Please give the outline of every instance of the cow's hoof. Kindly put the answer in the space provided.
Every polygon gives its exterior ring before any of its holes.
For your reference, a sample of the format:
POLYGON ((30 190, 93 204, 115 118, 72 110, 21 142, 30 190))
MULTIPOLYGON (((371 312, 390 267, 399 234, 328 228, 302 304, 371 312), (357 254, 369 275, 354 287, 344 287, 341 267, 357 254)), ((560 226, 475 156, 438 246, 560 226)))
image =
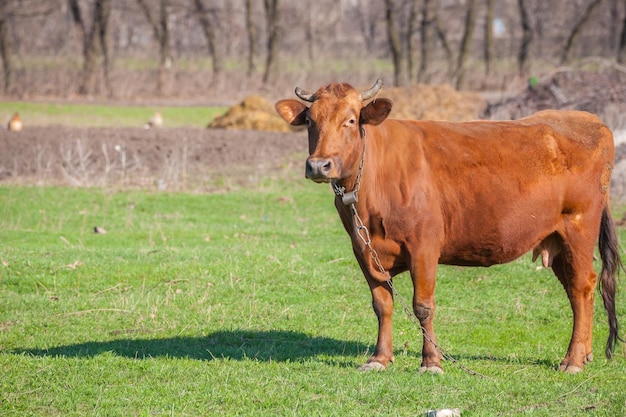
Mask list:
POLYGON ((435 365, 430 365, 432 366, 421 366, 419 369, 419 373, 428 373, 435 374, 439 375, 444 373, 443 369, 439 366, 435 365))
POLYGON ((376 361, 372 361, 364 364, 357 369, 357 370, 361 372, 378 371, 384 371, 387 367, 381 363, 376 361))
POLYGON ((589 353, 590 354, 587 354, 586 358, 586 362, 584 363, 591 362, 592 362, 594 358, 593 353, 589 353))
POLYGON ((583 368, 577 366, 565 364, 561 364, 558 369, 561 372, 569 374, 576 374, 583 371, 583 368))

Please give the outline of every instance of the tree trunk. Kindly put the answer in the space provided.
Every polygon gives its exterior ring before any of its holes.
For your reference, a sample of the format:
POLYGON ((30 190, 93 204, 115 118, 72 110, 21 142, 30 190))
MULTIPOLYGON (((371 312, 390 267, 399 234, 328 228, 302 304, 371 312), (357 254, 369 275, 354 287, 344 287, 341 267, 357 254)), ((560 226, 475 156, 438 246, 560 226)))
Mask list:
POLYGON ((94 6, 93 22, 89 31, 85 33, 85 25, 83 20, 76 0, 71 0, 71 8, 75 24, 80 34, 84 34, 83 45, 83 55, 84 59, 82 75, 78 93, 82 95, 96 93, 97 81, 97 70, 99 57, 102 55, 103 61, 104 82, 106 92, 109 96, 111 92, 109 78, 109 60, 107 36, 108 19, 110 15, 111 0, 96 0, 94 6))
POLYGON ((211 23, 208 12, 202 0, 193 0, 200 25, 207 43, 209 54, 212 58, 213 70, 214 75, 222 72, 222 61, 220 52, 217 47, 215 32, 215 25, 211 23))
POLYGON ((264 0, 264 4, 267 24, 267 31, 268 35, 267 40, 267 56, 265 72, 263 79, 263 82, 267 84, 278 76, 278 50, 281 33, 279 18, 279 13, 278 0, 264 0))
POLYGON ((415 59, 417 58, 415 52, 415 36, 418 31, 418 20, 419 12, 418 14, 419 2, 422 0, 413 0, 410 5, 410 9, 408 25, 408 48, 407 52, 408 60, 408 76, 409 82, 413 82, 417 80, 417 71, 415 71, 415 59))
POLYGON ((78 34, 81 45, 85 46, 85 41, 86 31, 85 26, 80 9, 78 2, 78 0, 68 0, 68 4, 71 12, 74 23, 75 28, 78 34))
POLYGON ((2 0, 0 2, 0 54, 2 61, 4 77, 4 82, 3 86, 5 94, 9 93, 12 83, 12 68, 13 70, 11 45, 9 40, 8 21, 8 13, 6 9, 6 1, 2 0))
POLYGON ((518 0, 518 5, 520 16, 522 31, 522 38, 519 51, 518 52, 518 73, 521 75, 525 74, 528 70, 527 64, 528 60, 528 51, 533 38, 533 32, 527 8, 523 0, 518 0))
POLYGON ((580 19, 573 28, 568 38, 564 48, 561 56, 560 63, 563 64, 567 63, 570 57, 571 50, 576 41, 585 25, 589 20, 594 10, 601 4, 602 0, 592 0, 590 4, 587 7, 580 19))
POLYGON ((359 26, 361 30, 365 44, 366 52, 368 56, 372 54, 374 50, 375 41, 376 25, 377 19, 371 17, 371 13, 369 13, 370 6, 367 0, 359 0, 357 4, 357 11, 359 18, 359 26))
POLYGON ((112 96, 112 91, 110 81, 110 59, 109 54, 108 31, 108 25, 111 9, 111 0, 98 0, 95 7, 100 9, 97 13, 99 22, 98 27, 98 36, 100 43, 100 49, 102 54, 103 62, 102 60, 103 69, 104 83, 107 96, 112 96))
MULTIPOLYGON (((97 38, 93 29, 86 36, 83 50, 84 52, 84 58, 82 76, 82 80, 78 90, 78 94, 83 95, 89 94, 94 92, 96 76, 95 70, 97 65, 98 51, 98 45, 97 38)), ((93 26, 95 27, 96 23, 94 22, 93 26)))
POLYGON ((256 27, 254 23, 253 14, 253 0, 245 0, 245 19, 247 36, 248 40, 247 69, 247 75, 250 76, 254 73, 255 69, 255 62, 257 51, 257 39, 258 37, 256 27))
POLYGON ((246 27, 248 38, 248 47, 247 68, 247 72, 249 77, 254 73, 255 69, 255 62, 257 42, 257 34, 256 27, 254 24, 252 6, 252 0, 245 0, 245 15, 246 27))
POLYGON ((455 85, 457 89, 460 89, 464 81, 465 75, 465 65, 468 57, 472 39, 475 23, 475 0, 468 0, 467 9, 465 20, 465 25, 463 36, 461 41, 457 64, 454 77, 456 81, 455 85))
POLYGON ((493 31, 494 9, 494 0, 486 0, 487 3, 486 6, 487 7, 486 14, 484 30, 484 49, 485 75, 490 75, 491 70, 491 66, 493 46, 494 41, 493 38, 493 31))
POLYGON ((618 39, 618 34, 620 30, 620 8, 619 4, 624 0, 610 0, 609 12, 611 17, 610 16, 609 31, 609 46, 611 50, 616 51, 618 47, 619 37, 618 39))
POLYGON ((146 0, 137 0, 138 4, 142 8, 143 12, 151 27, 155 38, 159 46, 159 70, 157 82, 157 95, 164 95, 166 73, 168 72, 171 66, 170 35, 168 22, 167 21, 168 15, 167 9, 169 5, 169 0, 160 0, 160 4, 159 17, 158 22, 152 15, 146 0))
MULTIPOLYGON (((618 49, 617 55, 617 59, 618 63, 622 64, 626 63, 626 16, 625 14, 622 24, 620 39, 618 49)), ((624 4, 626 7, 626 0, 624 0, 624 4)))
POLYGON ((78 94, 87 94, 88 87, 86 86, 88 66, 87 62, 91 60, 89 49, 89 44, 87 40, 88 35, 86 32, 85 22, 84 22, 78 0, 68 0, 68 5, 71 12, 73 23, 81 44, 82 45, 83 67, 80 83, 78 89, 78 94))
POLYGON ((314 20, 316 15, 315 10, 316 6, 316 2, 310 2, 307 9, 308 14, 305 25, 305 43, 307 48, 307 52, 308 58, 311 68, 314 68, 315 56, 315 47, 316 37, 314 20))
MULTIPOLYGON (((424 0, 422 8, 422 20, 420 29, 421 39, 421 58, 418 73, 418 82, 427 82, 427 71, 432 55, 434 43, 435 42, 434 35, 436 29, 437 11, 437 0, 424 0)), ((446 48, 447 46, 447 42, 445 42, 446 48)))
POLYGON ((404 62, 400 37, 396 23, 396 15, 393 3, 393 0, 385 0, 386 10, 387 33, 389 45, 391 51, 394 70, 394 86, 403 86, 406 82, 404 67, 404 62))
POLYGON ((447 39, 446 34, 442 27, 442 26, 437 13, 434 17, 435 25, 437 36, 443 47, 446 57, 448 64, 448 73, 453 75, 454 67, 454 61, 453 54, 447 39))
POLYGON ((160 55, 159 93, 162 94, 166 93, 165 88, 165 78, 171 67, 172 61, 170 47, 170 34, 168 22, 168 14, 167 9, 169 5, 169 0, 161 0, 159 24, 161 35, 159 39, 160 55))

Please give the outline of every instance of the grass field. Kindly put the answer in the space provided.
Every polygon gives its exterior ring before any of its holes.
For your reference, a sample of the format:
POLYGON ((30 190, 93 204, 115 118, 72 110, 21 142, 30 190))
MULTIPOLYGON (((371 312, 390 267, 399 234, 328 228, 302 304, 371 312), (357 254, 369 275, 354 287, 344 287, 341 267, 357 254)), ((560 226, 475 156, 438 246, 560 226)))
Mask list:
MULTIPOLYGON (((440 267, 437 295, 438 307, 436 326, 441 344, 464 366, 485 376, 476 377, 446 361, 444 376, 417 374, 421 346, 418 330, 398 305, 394 321, 395 364, 383 373, 359 373, 354 369, 368 358, 375 344, 376 322, 366 284, 352 256, 349 242, 332 207, 332 193, 327 187, 303 182, 270 186, 262 191, 246 190, 216 195, 175 194, 62 188, 0 187, 0 416, 294 416, 420 416, 428 409, 459 408, 464 416, 626 416, 626 361, 623 345, 611 362, 602 357, 607 334, 606 316, 597 299, 594 346, 596 358, 580 375, 565 375, 555 371, 566 350, 571 330, 571 313, 564 291, 549 270, 536 270, 528 255, 510 264, 487 269, 440 267), (94 225, 108 230, 106 234, 93 234, 94 225)), ((626 329, 626 285, 621 281, 617 315, 626 329)), ((400 275, 395 283, 405 299, 411 299, 410 279, 400 275)))
POLYGON ((217 116, 225 112, 226 107, 178 106, 130 106, 95 104, 40 103, 17 101, 0 102, 0 123, 5 124, 15 112, 19 113, 26 126, 66 125, 88 127, 142 127, 156 111, 161 111, 164 121, 164 127, 179 127, 183 126, 203 128, 217 116))

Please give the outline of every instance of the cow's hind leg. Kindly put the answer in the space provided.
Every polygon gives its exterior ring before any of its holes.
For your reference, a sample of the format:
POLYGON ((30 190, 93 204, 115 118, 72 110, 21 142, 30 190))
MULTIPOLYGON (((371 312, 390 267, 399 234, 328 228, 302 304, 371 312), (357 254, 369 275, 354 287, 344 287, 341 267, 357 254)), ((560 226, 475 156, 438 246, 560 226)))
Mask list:
POLYGON ((566 356, 559 366, 559 370, 568 373, 576 373, 582 371, 585 364, 592 359, 592 331, 594 308, 594 292, 597 276, 593 269, 592 261, 593 257, 593 243, 589 244, 579 234, 578 239, 572 239, 568 242, 563 242, 563 250, 555 257, 552 268, 565 290, 569 299, 573 314, 573 326, 572 335, 566 356))

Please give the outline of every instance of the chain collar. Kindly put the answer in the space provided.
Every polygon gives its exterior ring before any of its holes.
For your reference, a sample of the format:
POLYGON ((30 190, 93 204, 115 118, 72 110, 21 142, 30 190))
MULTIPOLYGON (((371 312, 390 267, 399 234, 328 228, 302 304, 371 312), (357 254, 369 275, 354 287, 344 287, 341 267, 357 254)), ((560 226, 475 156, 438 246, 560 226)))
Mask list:
POLYGON ((366 148, 366 131, 364 127, 360 125, 360 130, 361 136, 363 140, 363 150, 355 185, 354 190, 347 192, 344 186, 340 186, 336 181, 332 181, 332 185, 334 193, 341 198, 343 204, 347 206, 352 205, 358 201, 358 192, 360 189, 360 183, 363 170, 366 148))

